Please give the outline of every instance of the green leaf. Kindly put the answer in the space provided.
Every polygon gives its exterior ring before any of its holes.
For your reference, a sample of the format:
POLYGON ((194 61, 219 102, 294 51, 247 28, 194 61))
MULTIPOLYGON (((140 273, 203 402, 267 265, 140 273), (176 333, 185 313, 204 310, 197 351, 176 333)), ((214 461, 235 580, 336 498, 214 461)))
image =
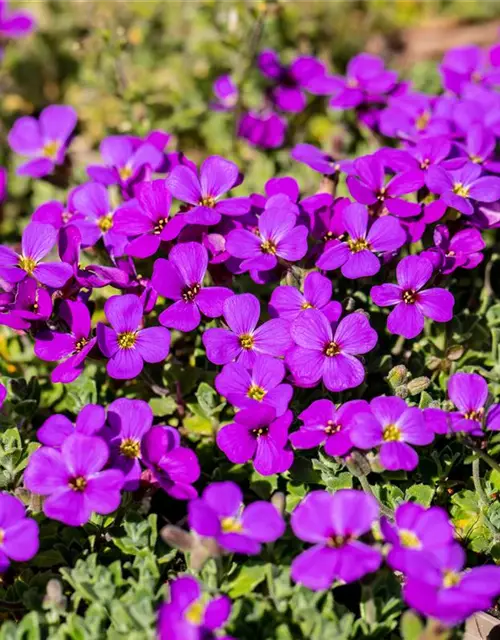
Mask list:
POLYGON ((242 567, 237 576, 229 585, 228 590, 229 597, 233 599, 238 598, 252 592, 266 577, 266 572, 268 565, 254 565, 252 566, 242 566, 242 567))
POLYGON ((413 501, 428 507, 431 505, 435 490, 431 487, 427 485, 421 484, 416 484, 407 489, 405 496, 405 500, 409 501, 413 501))
POLYGON ((419 616, 414 611, 406 611, 402 616, 400 626, 402 640, 419 640, 424 630, 424 626, 419 616))
POLYGON ((161 397, 157 397, 149 399, 149 405, 153 411, 153 415, 160 417, 172 415, 177 409, 177 404, 175 400, 172 396, 165 396, 161 397))

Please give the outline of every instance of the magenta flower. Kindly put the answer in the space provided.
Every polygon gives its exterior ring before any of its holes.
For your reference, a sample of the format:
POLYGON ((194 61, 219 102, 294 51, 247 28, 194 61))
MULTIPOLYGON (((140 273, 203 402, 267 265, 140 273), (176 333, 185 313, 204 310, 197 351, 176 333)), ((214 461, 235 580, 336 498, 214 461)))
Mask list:
POLYGON ((121 136, 110 136, 101 141, 100 152, 105 165, 91 165, 87 167, 87 173, 93 180, 105 186, 117 184, 125 188, 133 181, 143 176, 144 170, 149 169, 155 171, 161 164, 163 160, 163 154, 153 143, 145 142, 135 145, 132 137, 125 135, 121 136))
POLYGON ((155 426, 148 430, 142 438, 141 449, 143 462, 152 472, 155 482, 166 492, 171 496, 180 500, 190 500, 197 497, 197 491, 192 485, 200 477, 200 467, 195 453, 190 449, 180 446, 180 437, 178 432, 172 427, 155 426))
POLYGON ((141 400, 136 400, 121 398, 108 405, 107 420, 110 428, 102 434, 109 444, 110 452, 110 462, 113 467, 119 469, 125 476, 123 489, 127 491, 134 491, 139 488, 141 473, 141 443, 146 433, 151 429, 153 421, 153 412, 147 403, 141 400))
POLYGON ((244 114, 239 122, 238 129, 238 136, 248 141, 251 145, 265 149, 272 149, 280 147, 283 145, 287 128, 287 123, 284 118, 270 110, 266 109, 260 112, 250 111, 244 114))
POLYGON ((340 391, 358 386, 364 381, 365 373, 363 365, 355 356, 369 352, 377 344, 377 333, 370 325, 366 316, 360 313, 353 313, 343 318, 333 330, 326 316, 320 311, 313 309, 307 309, 292 323, 290 332, 295 345, 286 355, 286 362, 293 375, 298 386, 315 386, 321 378, 329 391, 340 391))
POLYGON ((152 280, 152 285, 159 294, 175 302, 160 314, 159 320, 164 326, 182 331, 191 331, 198 327, 201 321, 201 313, 210 318, 216 318, 222 315, 225 301, 234 294, 230 289, 223 287, 204 287, 203 283, 208 265, 208 254, 204 246, 195 242, 189 242, 172 247, 168 260, 159 259, 155 262, 152 280))
POLYGON ((426 508, 419 504, 407 502, 398 506, 395 512, 395 523, 391 523, 385 516, 381 518, 381 530, 386 543, 390 545, 387 557, 387 562, 392 569, 406 573, 406 566, 414 567, 422 557, 449 546, 454 542, 454 529, 448 518, 447 512, 439 507, 426 508))
POLYGON ((454 272, 457 268, 472 269, 482 262, 484 256, 481 252, 486 245, 479 230, 472 227, 468 227, 461 230, 451 236, 447 225, 437 225, 434 230, 434 240, 435 246, 421 253, 420 255, 430 260, 434 268, 444 274, 448 274, 454 272))
POLYGON ((281 361, 266 355, 257 355, 252 366, 249 370, 242 363, 234 363, 226 364, 215 380, 215 386, 219 394, 227 398, 230 403, 239 408, 249 408, 257 406, 261 403, 273 407, 277 417, 281 416, 287 409, 291 399, 293 391, 291 386, 287 384, 281 384, 285 374, 285 367, 281 361))
MULTIPOLYGON (((208 601, 203 596, 199 582, 192 576, 182 576, 170 582, 170 599, 168 603, 162 605, 159 611, 157 634, 158 640, 216 640, 215 632, 225 624, 229 617, 231 610, 231 602, 227 596, 219 596, 208 601)), ((228 636, 219 640, 232 640, 228 636)))
POLYGON ((337 241, 325 250, 315 265, 319 268, 327 271, 341 267, 342 276, 351 279, 375 275, 380 269, 380 260, 374 253, 388 253, 397 251, 406 242, 406 235, 397 219, 390 216, 386 216, 376 219, 368 229, 369 214, 366 207, 359 204, 351 204, 343 210, 343 223, 348 236, 345 241, 337 241))
POLYGON ((367 574, 376 571, 382 563, 381 552, 358 539, 362 535, 369 532, 379 513, 377 501, 371 496, 357 490, 339 490, 333 496, 325 491, 314 491, 308 494, 292 513, 291 524, 294 533, 298 538, 314 545, 294 559, 291 566, 291 578, 313 590, 325 590, 330 588, 335 580, 341 580, 347 583, 358 580, 367 574))
POLYGON ((31 159, 20 166, 17 170, 18 175, 27 175, 37 179, 53 172, 55 166, 63 163, 69 139, 76 125, 77 119, 76 113, 72 107, 57 105, 52 105, 47 107, 41 112, 38 120, 30 116, 21 117, 14 124, 8 135, 8 142, 13 151, 23 156, 27 156, 31 159))
POLYGON ((36 356, 43 360, 51 362, 65 360, 50 373, 52 382, 71 383, 83 373, 85 360, 97 342, 97 338, 92 337, 91 318, 89 310, 83 302, 79 301, 64 300, 61 304, 59 310, 59 316, 69 329, 71 333, 63 333, 45 329, 36 334, 34 350, 36 356))
POLYGON ((431 167, 427 173, 426 184, 431 192, 439 195, 446 204, 465 215, 471 215, 474 211, 474 202, 484 202, 489 203, 498 201, 500 197, 500 178, 491 176, 482 176, 482 170, 480 166, 469 162, 461 168, 453 171, 448 171, 441 166, 431 167))
POLYGON ((59 414, 52 415, 48 418, 37 431, 37 438, 43 444, 49 447, 60 449, 65 440, 74 433, 79 433, 83 435, 90 436, 101 435, 101 432, 105 425, 106 417, 104 408, 100 405, 88 404, 79 412, 74 425, 65 415, 59 414))
POLYGON ((390 306, 395 307, 388 316, 387 327, 390 332, 411 339, 420 334, 424 327, 424 322, 426 317, 438 322, 447 322, 451 320, 453 315, 454 297, 449 291, 441 288, 422 289, 432 276, 433 268, 431 262, 424 257, 416 256, 407 256, 399 262, 396 272, 398 285, 388 284, 372 287, 370 294, 374 303, 381 307, 390 306))
POLYGON ((331 300, 333 287, 331 281, 324 276, 316 272, 311 272, 306 277, 303 284, 304 294, 294 287, 286 285, 280 286, 274 289, 270 300, 269 307, 271 314, 292 322, 300 315, 302 311, 313 308, 322 311, 331 323, 338 320, 342 312, 342 307, 339 302, 331 300))
POLYGON ((297 218, 288 205, 285 198, 285 206, 278 206, 268 203, 265 210, 258 219, 258 234, 244 229, 237 229, 230 232, 226 242, 226 248, 230 255, 242 259, 241 268, 247 270, 267 271, 276 267, 279 259, 295 262, 303 258, 307 251, 307 241, 308 231, 306 227, 302 225, 296 226, 297 218))
POLYGON ((49 287, 56 288, 62 287, 72 275, 72 270, 70 266, 64 263, 41 263, 42 259, 50 253, 57 240, 57 230, 47 224, 32 222, 24 230, 21 243, 21 254, 17 254, 10 248, 0 245, 0 277, 10 284, 16 284, 29 277, 33 277, 39 282, 49 287))
POLYGON ((276 508, 270 503, 263 501, 257 501, 246 507, 243 504, 243 497, 241 489, 234 482, 220 482, 210 484, 199 499, 190 501, 188 508, 188 521, 190 528, 203 537, 214 538, 222 549, 231 552, 257 556, 261 551, 262 543, 273 542, 282 536, 286 527, 282 517, 276 508))
POLYGON ((314 146, 310 144, 297 144, 292 150, 290 154, 293 159, 307 165, 314 170, 324 175, 330 175, 342 171, 342 161, 336 161, 334 157, 314 146))
POLYGON ((380 396, 370 401, 370 412, 361 413, 354 418, 350 432, 351 440, 355 446, 361 449, 370 449, 376 447, 380 447, 379 453, 380 461, 383 467, 389 470, 413 470, 418 464, 418 455, 410 445, 428 445, 434 440, 434 433, 424 420, 421 410, 415 407, 409 408, 402 398, 380 396))
POLYGON ((0 497, 0 574, 6 571, 9 566, 11 560, 18 562, 24 562, 33 558, 37 553, 39 546, 39 527, 35 520, 26 517, 26 511, 22 502, 11 494, 1 492, 0 497))
POLYGON ((415 557, 413 562, 406 565, 407 577, 403 591, 403 596, 407 604, 422 614, 437 620, 448 626, 454 626, 464 621, 475 612, 490 609, 500 592, 500 566, 485 565, 464 571, 465 553, 458 544, 451 544, 424 556, 415 557))
POLYGON ((238 88, 231 77, 228 74, 217 77, 213 84, 213 91, 217 101, 211 103, 211 108, 217 111, 230 111, 236 106, 239 96, 239 92, 238 88))
POLYGON ((104 306, 104 310, 111 327, 98 322, 97 329, 98 344, 104 356, 110 359, 107 365, 107 372, 111 377, 119 379, 129 379, 134 378, 140 374, 143 368, 143 362, 154 363, 161 362, 167 357, 170 347, 170 335, 167 329, 160 327, 141 328, 143 313, 143 306, 138 297, 133 294, 127 294, 119 296, 113 296, 107 300, 104 306))
POLYGON ((381 207, 396 216, 404 218, 419 215, 420 211, 420 204, 406 201, 399 196, 415 192, 424 185, 424 177, 421 170, 412 170, 401 173, 394 177, 385 185, 385 170, 381 154, 375 154, 359 158, 354 161, 354 174, 347 177, 347 185, 352 196, 359 203, 373 207, 381 207))
POLYGON ((110 514, 119 507, 124 479, 122 472, 114 469, 103 470, 108 460, 109 452, 107 445, 101 438, 74 433, 64 440, 60 451, 50 447, 42 447, 31 455, 24 476, 25 485, 29 491, 47 497, 42 508, 46 516, 72 526, 81 526, 88 522, 93 512, 100 514, 110 514))
POLYGON ((497 85, 500 84, 500 70, 497 63, 492 65, 494 48, 488 56, 480 47, 472 45, 455 47, 447 51, 444 56, 440 68, 444 88, 457 94, 460 95, 468 83, 479 82, 483 83, 487 86, 497 85))
POLYGON ((481 436, 483 432, 483 426, 489 430, 500 431, 500 404, 491 405, 486 411, 486 406, 488 398, 488 387, 486 382, 479 374, 459 372, 451 376, 448 382, 448 396, 459 411, 449 413, 452 431, 457 432, 473 433, 472 435, 481 436))
POLYGON ((15 39, 23 37, 32 32, 36 25, 33 17, 29 12, 21 10, 13 10, 8 8, 7 0, 0 0, 0 37, 2 40, 9 39, 15 39))
POLYGON ((183 166, 178 166, 174 168, 166 180, 166 185, 174 197, 190 206, 185 219, 191 224, 213 225, 220 222, 222 215, 237 216, 246 214, 250 209, 250 198, 228 198, 224 200, 219 200, 225 193, 240 184, 241 180, 238 167, 233 163, 219 156, 211 156, 205 160, 201 166, 199 176, 190 168, 183 166))
POLYGON ((461 154, 456 158, 452 158, 445 163, 446 169, 457 169, 462 167, 470 162, 480 165, 486 170, 496 174, 500 173, 500 163, 496 157, 496 137, 491 130, 482 123, 478 122, 474 122, 466 131, 466 137, 464 143, 456 143, 457 150, 461 154))
POLYGON ((266 476, 284 472, 289 469, 293 461, 293 453, 285 448, 288 440, 288 430, 293 418, 292 411, 287 411, 280 417, 275 420, 275 412, 272 407, 264 405, 241 410, 234 416, 234 422, 221 428, 217 434, 217 444, 232 463, 243 464, 253 459, 255 470, 262 475, 266 476))
POLYGON ((349 452, 353 446, 349 434, 354 417, 360 412, 369 412, 369 404, 363 400, 353 400, 345 403, 337 408, 330 400, 322 399, 314 402, 296 417, 304 423, 298 430, 290 435, 290 441, 296 449, 308 449, 324 445, 325 452, 331 456, 342 456, 349 452))
POLYGON ((7 396, 7 390, 4 385, 0 384, 0 408, 2 407, 5 400, 7 396))
POLYGON ((53 308, 52 299, 50 293, 43 287, 38 286, 37 281, 32 278, 27 278, 17 285, 17 291, 14 303, 10 314, 12 319, 18 319, 22 322, 33 323, 46 320, 50 317, 53 308))
POLYGON ((254 364, 256 355, 265 354, 277 357, 283 356, 292 345, 290 334, 289 324, 286 320, 274 319, 268 321, 256 328, 260 314, 260 305, 258 299, 251 294, 233 295, 224 302, 223 315, 229 329, 212 328, 205 331, 202 338, 206 351, 208 359, 215 364, 222 365, 236 360, 246 367, 250 367, 254 364))
POLYGON ((345 229, 343 219, 343 210, 352 203, 348 198, 338 198, 334 199, 328 194, 317 194, 310 198, 303 200, 301 204, 303 208, 309 209, 309 215, 311 219, 311 236, 323 244, 319 249, 321 253, 333 245, 333 243, 345 233, 345 229))

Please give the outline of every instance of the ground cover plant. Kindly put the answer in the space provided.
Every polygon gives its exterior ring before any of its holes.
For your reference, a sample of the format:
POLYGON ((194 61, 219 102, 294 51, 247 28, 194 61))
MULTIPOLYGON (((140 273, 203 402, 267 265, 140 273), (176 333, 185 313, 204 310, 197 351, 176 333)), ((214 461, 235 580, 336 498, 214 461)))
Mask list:
MULTIPOLYGON (((443 640, 462 637, 465 620, 478 611, 496 611, 500 588, 500 404, 498 246, 500 219, 500 45, 451 47, 432 68, 425 92, 373 53, 354 53, 343 64, 300 45, 281 51, 274 29, 287 29, 286 8, 271 1, 241 8, 237 3, 202 3, 199 24, 218 24, 235 56, 205 73, 206 94, 187 92, 177 110, 131 71, 155 66, 156 13, 143 15, 142 31, 88 33, 79 43, 106 41, 108 59, 92 49, 103 75, 87 82, 97 96, 102 81, 120 109, 118 122, 95 123, 84 98, 81 117, 77 92, 60 101, 58 83, 31 109, 13 96, 18 74, 29 68, 29 42, 43 37, 50 53, 60 46, 30 12, 0 4, 5 96, 0 263, 0 640, 23 638, 300 639, 443 640), (150 56, 134 58, 133 47, 150 30, 150 56), (245 47, 233 35, 242 19, 245 47)), ((51 15, 64 31, 64 10, 50 3, 51 15)))

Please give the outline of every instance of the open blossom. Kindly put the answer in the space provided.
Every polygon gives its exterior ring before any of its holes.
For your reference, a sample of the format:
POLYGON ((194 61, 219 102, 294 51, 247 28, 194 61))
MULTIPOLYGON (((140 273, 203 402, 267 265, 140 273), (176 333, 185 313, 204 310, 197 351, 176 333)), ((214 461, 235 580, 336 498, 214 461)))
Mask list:
POLYGON ((250 111, 244 114, 241 118, 238 125, 238 136, 245 139, 254 146, 266 149, 279 147, 283 145, 287 128, 287 124, 286 120, 275 112, 266 109, 260 112, 250 111))
POLYGON ((245 197, 220 199, 223 195, 241 182, 239 170, 235 164, 219 156, 211 156, 204 161, 200 168, 199 175, 191 168, 184 166, 178 166, 174 168, 166 180, 166 185, 174 197, 190 206, 186 215, 186 220, 191 224, 213 225, 220 222, 222 215, 239 216, 246 214, 250 209, 250 199, 245 197))
POLYGON ((323 445, 325 453, 331 456, 342 456, 349 452, 354 446, 350 438, 350 431, 353 420, 358 413, 369 411, 369 404, 363 400, 352 400, 341 405, 337 408, 330 400, 322 399, 314 402, 296 417, 304 423, 298 430, 290 435, 290 441, 296 449, 309 449, 323 445))
POLYGON ((24 476, 24 482, 29 491, 47 497, 42 508, 46 516, 72 526, 81 526, 89 520, 93 512, 100 514, 108 514, 116 510, 120 503, 124 477, 121 471, 113 469, 104 469, 109 457, 108 447, 102 438, 74 433, 64 440, 60 450, 49 447, 42 447, 31 455, 24 476))
POLYGON ((465 228, 452 235, 446 225, 437 225, 434 231, 433 237, 435 246, 421 253, 420 255, 430 260, 434 268, 444 274, 448 274, 454 272, 457 268, 472 269, 482 262, 484 256, 481 252, 486 245, 479 230, 472 227, 465 228))
POLYGON ((273 269, 278 263, 278 259, 295 262, 303 258, 307 251, 307 243, 308 229, 302 225, 297 225, 297 217, 290 209, 285 198, 284 207, 282 204, 275 206, 268 204, 258 220, 258 234, 244 229, 237 229, 230 232, 227 238, 226 247, 231 256, 242 258, 241 268, 245 270, 255 269, 259 271, 267 271, 273 269))
POLYGON ((55 166, 63 163, 69 139, 76 125, 77 117, 75 110, 71 107, 60 105, 52 105, 47 107, 41 112, 38 120, 31 116, 25 116, 18 119, 14 124, 8 135, 8 142, 11 148, 20 155, 30 157, 29 161, 21 165, 17 170, 18 175, 27 175, 35 178, 39 178, 49 174, 54 170, 55 166))
POLYGON ((454 542, 454 529, 445 510, 439 507, 426 508, 419 504, 406 502, 396 508, 393 524, 385 516, 381 518, 381 531, 385 541, 389 546, 387 561, 392 569, 406 573, 406 566, 414 567, 420 558, 450 545, 454 542))
POLYGON ((208 359, 215 364, 226 364, 235 360, 247 367, 251 367, 255 361, 256 354, 265 354, 277 357, 284 355, 292 344, 288 322, 279 318, 269 320, 256 329, 260 314, 260 304, 257 298, 251 294, 233 295, 224 302, 223 315, 229 329, 211 328, 203 333, 203 343, 206 349, 208 359))
POLYGON ((0 408, 1 408, 7 396, 7 390, 4 385, 0 384, 0 408))
POLYGON ((448 383, 448 396, 459 411, 449 413, 452 431, 457 432, 465 432, 480 436, 483 432, 483 423, 486 430, 500 431, 500 404, 491 405, 486 411, 486 406, 488 398, 488 387, 486 382, 479 374, 458 372, 450 377, 448 383))
POLYGON ((7 0, 0 0, 0 39, 16 39, 27 35, 32 32, 35 27, 35 22, 33 17, 28 11, 10 9, 8 6, 7 0))
POLYGON ((346 161, 338 161, 331 155, 310 144, 297 144, 292 150, 290 154, 294 160, 304 163, 314 170, 324 175, 330 175, 342 171, 346 161))
POLYGON ((69 333, 63 333, 46 329, 36 334, 34 352, 40 359, 52 362, 63 360, 51 373, 52 382, 70 383, 77 379, 84 371, 84 361, 97 342, 97 338, 92 336, 91 317, 87 307, 82 301, 63 300, 59 309, 59 316, 65 323, 69 329, 69 333))
POLYGON ((406 563, 406 581, 403 590, 403 596, 407 604, 419 612, 440 621, 447 626, 453 626, 462 622, 474 613, 490 608, 500 593, 500 566, 486 565, 464 571, 466 556, 462 548, 457 543, 434 550, 432 554, 415 557, 412 563, 406 563))
POLYGON ((294 287, 287 285, 280 286, 274 289, 270 299, 269 307, 272 314, 289 321, 293 321, 300 315, 302 311, 313 308, 322 311, 331 323, 338 320, 342 312, 342 307, 339 302, 331 300, 333 288, 332 282, 324 276, 316 272, 311 272, 305 277, 303 286, 304 292, 302 293, 294 287))
POLYGON ((285 365, 277 359, 266 355, 257 355, 251 369, 238 362, 226 364, 215 380, 215 387, 220 394, 228 399, 230 403, 239 408, 250 408, 256 406, 260 403, 273 407, 278 417, 286 411, 292 397, 293 389, 289 384, 282 384, 285 373, 285 365))
POLYGON ((52 299, 49 291, 42 286, 38 285, 37 281, 32 278, 27 278, 17 285, 17 290, 13 304, 10 308, 9 313, 10 318, 4 318, 3 323, 16 329, 17 322, 21 324, 20 328, 29 328, 30 324, 46 320, 50 317, 53 308, 52 299))
POLYGON ((500 174, 500 163, 496 155, 496 136, 483 123, 475 122, 467 129, 465 139, 463 143, 456 143, 456 149, 460 155, 447 161, 444 166, 448 169, 457 169, 462 167, 470 162, 481 166, 486 170, 492 173, 500 174))
POLYGON ((483 51, 480 47, 472 45, 466 45, 452 48, 446 52, 439 68, 442 78, 444 88, 457 94, 460 95, 468 83, 477 82, 485 83, 487 85, 496 85, 500 84, 500 70, 498 63, 494 65, 494 57, 495 47, 489 52, 483 51))
POLYGON ((213 91, 217 101, 211 102, 211 108, 217 111, 230 111, 237 105, 239 94, 238 87, 229 75, 224 75, 217 77, 213 84, 213 91))
POLYGON ((409 408, 403 399, 396 397, 390 397, 380 396, 370 401, 370 412, 360 413, 354 419, 350 434, 351 439, 355 446, 362 449, 369 449, 380 446, 379 453, 380 461, 383 467, 389 470, 413 470, 418 464, 418 455, 410 445, 428 445, 434 440, 434 433, 424 420, 421 410, 415 407, 409 408))
POLYGON ((21 254, 17 254, 14 250, 5 246, 0 246, 0 278, 11 284, 17 284, 29 277, 33 277, 39 282, 49 287, 56 288, 62 287, 72 275, 72 270, 70 266, 64 263, 41 263, 42 259, 50 253, 57 241, 57 230, 51 225, 33 222, 24 229, 21 244, 21 254))
POLYGON ((200 477, 200 468, 195 452, 188 448, 180 446, 180 437, 178 431, 171 427, 155 426, 146 431, 142 438, 141 447, 142 460, 152 473, 155 483, 171 496, 180 500, 190 500, 197 497, 197 491, 192 485, 200 477))
POLYGON ((104 310, 111 327, 98 322, 97 329, 98 345, 104 355, 108 358, 107 369, 109 375, 114 378, 123 379, 134 378, 141 373, 144 361, 150 363, 162 362, 167 356, 170 348, 170 335, 167 329, 160 327, 141 328, 143 316, 143 306, 139 298, 133 294, 109 297, 104 306, 104 310))
POLYGON ((482 169, 478 164, 468 163, 458 170, 448 171, 440 165, 429 168, 426 179, 426 185, 432 193, 438 194, 445 203, 465 215, 473 215, 475 202, 482 202, 491 203, 500 200, 500 178, 491 176, 482 176, 482 169))
POLYGON ((352 279, 375 275, 380 269, 380 261, 375 253, 388 253, 396 251, 405 243, 406 235, 397 219, 391 216, 385 216, 377 219, 368 227, 369 216, 366 206, 358 204, 351 204, 343 210, 343 223, 348 236, 346 240, 336 241, 327 248, 316 263, 317 267, 324 270, 332 270, 340 267, 343 276, 352 279))
POLYGON ((263 475, 271 475, 275 473, 282 473, 289 469, 293 461, 293 453, 285 448, 288 440, 288 432, 293 416, 291 411, 287 411, 280 417, 275 419, 275 412, 272 407, 263 405, 253 408, 244 409, 235 414, 234 422, 221 428, 217 434, 217 443, 219 447, 234 464, 243 464, 253 459, 254 466, 257 472, 263 475))
POLYGON ((306 309, 291 325, 290 333, 295 345, 286 353, 286 362, 292 373, 298 386, 313 386, 322 380, 329 391, 340 391, 358 386, 363 382, 365 375, 364 367, 356 356, 369 352, 377 343, 377 333, 370 325, 366 316, 361 313, 352 313, 341 320, 333 330, 325 314, 315 309, 306 309))
POLYGON ((100 435, 105 425, 106 417, 104 408, 100 405, 88 404, 79 412, 74 425, 64 414, 54 414, 47 419, 37 431, 37 437, 40 442, 47 446, 59 449, 67 438, 74 433, 78 433, 89 436, 100 435))
POLYGON ((262 543, 273 542, 283 535, 286 527, 284 520, 274 505, 264 501, 257 501, 246 507, 243 504, 243 497, 241 489, 234 482, 219 482, 210 484, 199 499, 190 501, 188 508, 188 520, 190 528, 200 536, 214 538, 222 549, 232 552, 253 555, 260 553, 262 543))
POLYGON ((325 590, 330 588, 335 580, 341 580, 347 583, 355 581, 367 574, 376 571, 382 563, 382 557, 380 551, 359 540, 362 535, 368 533, 378 516, 378 506, 375 498, 360 491, 346 489, 338 491, 333 495, 325 491, 314 491, 308 494, 292 513, 291 524, 294 534, 301 539, 314 545, 302 553, 292 561, 291 575, 294 580, 313 590, 325 590))
POLYGON ((175 246, 171 249, 168 260, 159 259, 155 262, 152 280, 152 285, 159 294, 175 302, 162 312, 159 317, 160 323, 167 327, 184 331, 192 331, 201 323, 201 313, 210 318, 216 318, 221 316, 223 312, 224 302, 234 294, 230 289, 223 287, 205 287, 203 283, 208 265, 208 253, 204 246, 195 242, 187 242, 175 246))
POLYGON ((203 596, 200 584, 193 576, 181 576, 170 582, 170 601, 161 606, 159 612, 157 634, 159 640, 217 640, 231 640, 231 638, 216 636, 215 632, 225 624, 229 617, 231 610, 231 603, 229 598, 224 595, 208 600, 203 596))
POLYGON ((398 285, 388 284, 372 287, 370 294, 374 303, 381 307, 395 307, 388 316, 387 327, 390 332, 411 339, 420 334, 424 327, 424 322, 426 317, 438 322, 447 322, 451 320, 453 314, 454 298, 450 292, 441 288, 433 288, 422 290, 433 274, 433 268, 431 262, 424 257, 416 256, 407 256, 399 262, 396 272, 398 285))
POLYGON ((35 556, 39 547, 39 527, 35 520, 27 517, 25 507, 19 499, 3 491, 0 495, 0 575, 8 568, 11 560, 18 562, 26 562, 35 556))

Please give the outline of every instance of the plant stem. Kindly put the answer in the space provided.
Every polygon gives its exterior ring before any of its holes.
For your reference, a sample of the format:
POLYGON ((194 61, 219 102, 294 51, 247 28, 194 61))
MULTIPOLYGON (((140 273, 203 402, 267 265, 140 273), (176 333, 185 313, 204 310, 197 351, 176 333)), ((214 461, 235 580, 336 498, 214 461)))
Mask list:
POLYGON ((465 445, 476 453, 479 458, 480 458, 493 469, 500 473, 500 464, 494 460, 494 458, 484 451, 478 447, 469 439, 465 437, 462 441, 465 445))
POLYGON ((353 465, 347 461, 346 465, 351 474, 357 478, 360 483, 362 488, 364 492, 372 496, 377 500, 380 510, 381 514, 385 516, 390 520, 394 520, 394 515, 393 511, 384 505, 377 497, 374 493, 372 488, 365 474, 359 473, 358 469, 353 465))
POLYGON ((487 496, 482 486, 480 475, 480 458, 476 457, 473 461, 472 466, 472 475, 474 486, 480 502, 483 507, 487 507, 489 505, 489 501, 487 496))

